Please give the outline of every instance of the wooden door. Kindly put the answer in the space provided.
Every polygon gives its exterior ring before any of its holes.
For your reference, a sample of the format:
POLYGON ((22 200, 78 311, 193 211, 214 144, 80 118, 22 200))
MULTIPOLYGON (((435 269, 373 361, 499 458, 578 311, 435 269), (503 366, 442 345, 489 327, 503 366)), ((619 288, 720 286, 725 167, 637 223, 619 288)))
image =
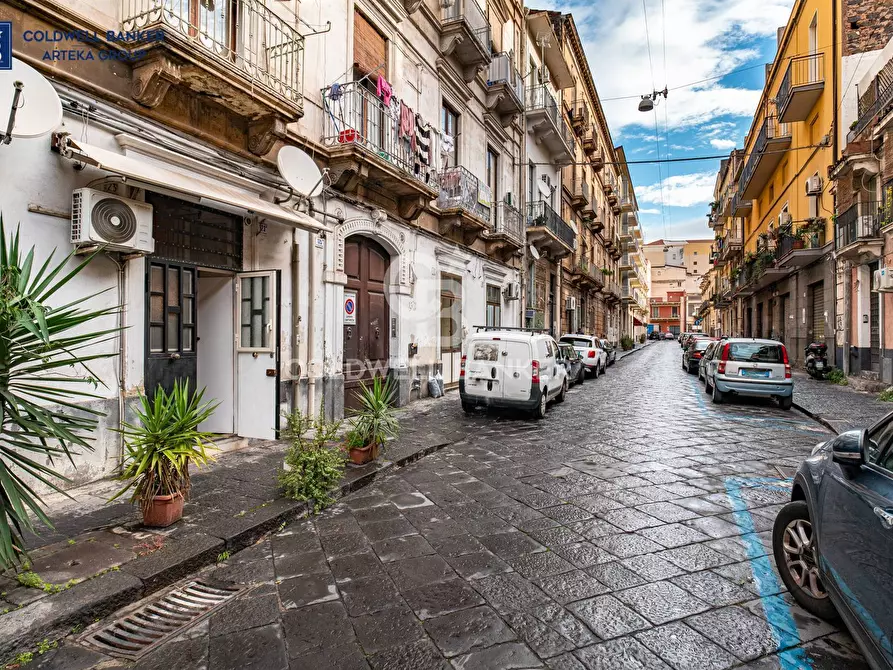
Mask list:
POLYGON ((343 324, 344 342, 343 374, 345 379, 344 392, 344 404, 346 408, 357 408, 356 392, 362 382, 370 380, 376 376, 387 376, 389 369, 389 325, 390 317, 387 299, 387 276, 390 257, 386 250, 374 241, 361 237, 352 237, 345 241, 345 269, 348 279, 345 289, 345 303, 353 297, 355 308, 354 316, 343 324))
POLYGON ((187 379, 192 389, 196 388, 197 370, 196 299, 197 284, 195 267, 163 261, 148 261, 147 266, 147 311, 146 318, 147 338, 147 353, 145 361, 145 387, 147 395, 151 397, 159 385, 169 392, 178 379, 187 379))

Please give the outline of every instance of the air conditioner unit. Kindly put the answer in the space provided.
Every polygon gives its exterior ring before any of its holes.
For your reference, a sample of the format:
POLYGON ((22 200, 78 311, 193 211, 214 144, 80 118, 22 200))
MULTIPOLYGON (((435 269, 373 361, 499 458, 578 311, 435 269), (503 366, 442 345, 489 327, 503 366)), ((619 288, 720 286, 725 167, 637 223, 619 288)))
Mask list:
POLYGON ((520 299, 521 289, 520 283, 516 282, 511 282, 504 288, 504 296, 506 300, 516 300, 520 299))
POLYGON ((872 290, 879 292, 893 292, 893 268, 883 268, 873 272, 873 281, 872 290))
POLYGON ((806 194, 809 196, 814 196, 821 195, 823 186, 821 177, 819 175, 815 175, 808 178, 806 182, 806 194))
POLYGON ((100 245, 109 250, 135 252, 150 254, 154 251, 155 245, 152 235, 153 225, 153 209, 151 205, 89 188, 82 188, 72 192, 72 203, 70 237, 72 244, 81 246, 90 245, 100 245))
POLYGON ((576 311, 577 306, 576 297, 571 296, 566 299, 566 311, 576 311))
POLYGON ((551 178, 548 174, 543 174, 541 177, 542 181, 549 187, 551 188, 551 178))

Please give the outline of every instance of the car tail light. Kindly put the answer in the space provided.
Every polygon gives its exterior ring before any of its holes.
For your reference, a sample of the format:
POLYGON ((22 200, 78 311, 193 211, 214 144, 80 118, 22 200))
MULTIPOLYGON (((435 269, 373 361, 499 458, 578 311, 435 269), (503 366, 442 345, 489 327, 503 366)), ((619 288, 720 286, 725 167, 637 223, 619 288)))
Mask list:
POLYGON ((465 376, 467 355, 462 355, 461 359, 460 378, 464 378, 465 376))
POLYGON ((729 358, 730 354, 730 344, 726 343, 723 347, 721 354, 721 359, 718 365, 717 370, 718 374, 725 374, 726 370, 726 364, 729 358))
POLYGON ((532 364, 532 373, 531 380, 532 384, 540 384, 540 365, 539 361, 533 359, 532 364))
POLYGON ((589 352, 588 350, 588 358, 594 358, 596 357, 596 353, 594 350, 590 350, 589 352))
POLYGON ((702 357, 702 354, 699 352, 694 352, 692 355, 692 357, 697 358, 699 358, 698 359, 702 357))
POLYGON ((792 368, 790 364, 788 353, 786 347, 782 344, 783 361, 785 368, 785 379, 792 379, 792 368))

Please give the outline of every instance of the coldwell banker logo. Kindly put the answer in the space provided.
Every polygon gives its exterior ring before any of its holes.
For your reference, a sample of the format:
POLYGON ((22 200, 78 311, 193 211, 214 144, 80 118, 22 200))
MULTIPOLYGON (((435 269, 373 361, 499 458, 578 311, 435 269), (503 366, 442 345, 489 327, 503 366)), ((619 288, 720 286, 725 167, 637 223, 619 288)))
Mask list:
POLYGON ((12 23, 8 22, 0 22, 0 70, 12 70, 12 23))

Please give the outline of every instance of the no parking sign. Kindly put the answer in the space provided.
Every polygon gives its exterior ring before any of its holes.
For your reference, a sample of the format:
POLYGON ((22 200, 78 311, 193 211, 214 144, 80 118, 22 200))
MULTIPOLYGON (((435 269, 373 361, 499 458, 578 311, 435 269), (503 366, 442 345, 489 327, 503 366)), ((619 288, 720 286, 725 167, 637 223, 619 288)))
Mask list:
POLYGON ((351 292, 345 291, 344 296, 343 321, 344 325, 356 325, 356 292, 351 292))

